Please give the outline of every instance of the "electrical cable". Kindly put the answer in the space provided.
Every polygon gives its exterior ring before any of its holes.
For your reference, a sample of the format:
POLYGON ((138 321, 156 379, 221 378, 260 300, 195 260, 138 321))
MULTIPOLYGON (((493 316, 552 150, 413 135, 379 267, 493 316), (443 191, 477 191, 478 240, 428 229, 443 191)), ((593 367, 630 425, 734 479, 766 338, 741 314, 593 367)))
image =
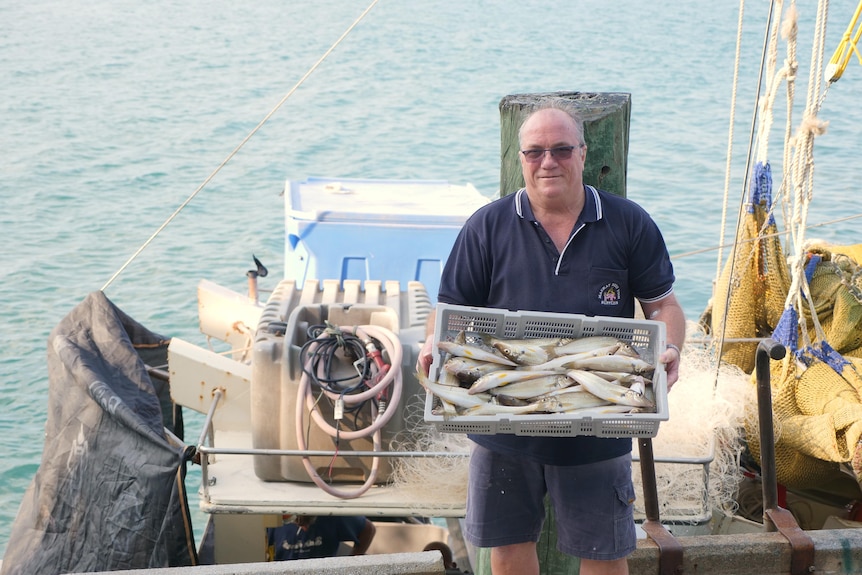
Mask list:
MULTIPOLYGON (((306 408, 319 428, 337 440, 350 440, 372 436, 373 451, 382 451, 382 429, 391 419, 397 410, 390 407, 399 405, 403 389, 401 369, 402 347, 396 335, 387 329, 371 325, 364 326, 316 327, 308 331, 313 337, 302 347, 301 356, 303 372, 298 386, 295 416, 297 444, 300 450, 307 449, 303 428, 306 408), (312 380, 320 389, 321 393, 335 403, 335 420, 340 421, 343 417, 343 409, 358 409, 366 402, 370 403, 371 424, 364 428, 348 431, 342 430, 326 421, 317 404, 312 389, 312 380), (354 357, 358 375, 347 378, 334 378, 333 373, 338 352, 345 358, 354 357), (383 359, 376 342, 381 344, 389 361, 388 365, 383 359), (345 388, 336 386, 355 379, 360 381, 345 388)), ((367 479, 358 489, 348 491, 336 488, 326 482, 313 467, 309 457, 302 457, 303 464, 313 482, 327 493, 345 499, 359 497, 375 483, 379 468, 379 457, 372 457, 372 465, 367 479)))

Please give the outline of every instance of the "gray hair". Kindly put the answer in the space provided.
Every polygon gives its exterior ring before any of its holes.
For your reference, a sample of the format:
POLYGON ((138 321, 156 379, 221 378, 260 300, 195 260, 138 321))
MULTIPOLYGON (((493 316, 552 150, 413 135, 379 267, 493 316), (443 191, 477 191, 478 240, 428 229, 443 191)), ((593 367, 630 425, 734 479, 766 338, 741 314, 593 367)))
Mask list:
POLYGON ((551 109, 559 110, 567 114, 573 120, 577 138, 579 144, 585 145, 584 132, 584 123, 576 107, 570 101, 557 99, 549 99, 540 102, 529 109, 518 131, 518 141, 520 146, 522 139, 523 126, 529 118, 539 111, 551 109))

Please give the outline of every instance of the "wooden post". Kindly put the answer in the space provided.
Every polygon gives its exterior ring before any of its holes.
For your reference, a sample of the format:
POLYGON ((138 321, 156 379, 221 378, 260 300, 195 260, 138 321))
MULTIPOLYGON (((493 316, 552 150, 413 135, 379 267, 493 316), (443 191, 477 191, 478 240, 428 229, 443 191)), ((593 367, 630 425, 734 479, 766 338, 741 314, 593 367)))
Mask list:
POLYGON ((518 131, 523 120, 532 108, 545 101, 556 99, 572 102, 584 120, 585 139, 588 146, 584 172, 584 183, 626 197, 626 179, 631 101, 631 94, 625 93, 553 92, 549 93, 512 95, 504 97, 499 104, 501 119, 501 168, 500 191, 501 196, 512 193, 524 186, 519 157, 518 131))

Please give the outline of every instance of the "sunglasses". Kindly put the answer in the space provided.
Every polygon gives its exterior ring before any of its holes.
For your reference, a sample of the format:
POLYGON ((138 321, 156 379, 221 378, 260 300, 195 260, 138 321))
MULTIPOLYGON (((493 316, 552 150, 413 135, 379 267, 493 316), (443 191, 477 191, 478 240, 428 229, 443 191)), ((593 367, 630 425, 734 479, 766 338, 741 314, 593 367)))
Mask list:
POLYGON ((537 149, 521 150, 521 152, 527 161, 531 163, 539 162, 544 158, 545 152, 550 152, 552 158, 559 161, 571 159, 573 153, 576 148, 580 148, 582 146, 561 146, 548 149, 537 149))

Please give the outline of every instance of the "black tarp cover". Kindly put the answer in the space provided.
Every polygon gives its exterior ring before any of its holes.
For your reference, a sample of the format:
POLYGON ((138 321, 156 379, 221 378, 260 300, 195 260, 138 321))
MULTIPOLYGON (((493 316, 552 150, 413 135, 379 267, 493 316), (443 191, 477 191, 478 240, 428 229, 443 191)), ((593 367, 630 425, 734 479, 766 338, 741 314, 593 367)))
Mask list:
POLYGON ((168 341, 140 325, 114 306, 101 291, 92 293, 55 327, 48 340, 49 393, 45 441, 41 464, 23 498, 0 569, 1 575, 36 575, 195 565, 197 558, 183 480, 189 448, 170 443, 164 430, 165 424, 173 431, 174 414, 163 415, 167 385, 154 386, 141 357, 166 357, 168 341))

